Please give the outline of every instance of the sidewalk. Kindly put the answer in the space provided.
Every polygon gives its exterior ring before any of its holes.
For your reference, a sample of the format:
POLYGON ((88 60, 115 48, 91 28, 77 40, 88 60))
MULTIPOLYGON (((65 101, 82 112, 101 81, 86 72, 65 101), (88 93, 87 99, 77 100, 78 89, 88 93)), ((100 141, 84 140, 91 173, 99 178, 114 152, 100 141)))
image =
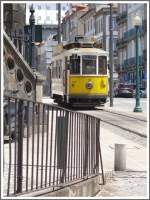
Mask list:
POLYGON ((147 154, 148 154, 147 147, 138 144, 117 134, 115 131, 106 129, 102 124, 100 135, 103 164, 104 172, 108 171, 112 171, 112 177, 110 176, 108 180, 107 178, 106 185, 102 186, 102 190, 95 196, 98 197, 136 197, 134 196, 141 197, 146 197, 147 193, 146 194, 147 188, 147 171, 148 167, 147 154), (115 144, 126 144, 126 171, 119 172, 115 172, 114 169, 114 150, 115 144))
POLYGON ((122 106, 122 107, 118 105, 118 104, 114 102, 114 106, 112 107, 110 107, 110 103, 108 102, 107 102, 104 107, 104 111, 105 110, 109 112, 117 113, 118 114, 122 114, 127 116, 134 117, 141 120, 147 121, 147 110, 146 112, 144 111, 140 113, 139 111, 139 113, 133 112, 133 110, 134 108, 129 105, 128 107, 126 106, 122 106))

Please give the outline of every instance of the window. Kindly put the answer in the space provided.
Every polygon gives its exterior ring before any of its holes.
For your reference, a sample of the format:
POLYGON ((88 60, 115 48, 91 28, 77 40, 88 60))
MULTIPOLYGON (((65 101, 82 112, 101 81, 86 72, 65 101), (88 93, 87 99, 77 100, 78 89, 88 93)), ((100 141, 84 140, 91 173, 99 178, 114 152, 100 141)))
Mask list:
POLYGON ((41 20, 41 16, 38 16, 37 19, 40 20, 41 20))
POLYGON ((112 17, 112 28, 116 29, 115 28, 117 27, 116 18, 117 17, 112 17))
POLYGON ((51 9, 50 5, 46 5, 46 9, 48 10, 52 10, 51 9))
POLYGON ((48 21, 50 21, 50 16, 47 16, 46 19, 48 21))
POLYGON ((86 23, 84 23, 84 35, 86 32, 86 23))
POLYGON ((55 78, 56 78, 56 70, 54 62, 51 63, 52 67, 52 77, 55 78))
POLYGON ((38 9, 41 10, 41 5, 38 5, 38 9))
POLYGON ((93 23, 93 20, 91 18, 91 31, 93 27, 93 25, 92 27, 93 23))
POLYGON ((65 12, 66 8, 65 5, 64 7, 63 5, 62 10, 64 10, 65 12))
POLYGON ((98 20, 96 20, 96 35, 98 32, 98 20))
POLYGON ((116 51, 117 49, 116 45, 117 43, 117 38, 114 38, 113 41, 113 51, 116 51))
POLYGON ((83 74, 96 74, 96 58, 98 57, 89 55, 85 55, 83 56, 82 57, 82 67, 83 69, 82 70, 83 74))
POLYGON ((101 31, 101 20, 99 18, 99 34, 101 31))
POLYGON ((77 56, 77 54, 72 54, 74 55, 70 56, 70 73, 73 74, 80 74, 80 56, 77 56))
POLYGON ((58 21, 58 13, 56 13, 56 21, 58 21))
POLYGON ((103 32, 103 20, 104 19, 100 18, 100 32, 103 32))
POLYGON ((98 59, 98 74, 107 74, 107 57, 105 56, 99 56, 98 59))
POLYGON ((88 33, 90 28, 89 27, 89 20, 88 23, 88 33))

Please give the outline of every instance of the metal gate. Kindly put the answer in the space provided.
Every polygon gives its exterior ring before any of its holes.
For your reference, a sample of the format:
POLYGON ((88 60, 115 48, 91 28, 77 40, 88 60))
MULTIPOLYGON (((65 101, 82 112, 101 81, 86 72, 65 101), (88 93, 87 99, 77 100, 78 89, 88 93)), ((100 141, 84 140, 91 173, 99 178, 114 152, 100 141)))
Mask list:
POLYGON ((8 139, 4 144, 3 149, 4 153, 3 186, 3 196, 15 196, 37 190, 48 188, 52 191, 58 190, 62 185, 71 184, 75 181, 79 180, 81 181, 97 175, 102 175, 103 185, 104 181, 104 178, 100 142, 100 119, 84 114, 72 111, 53 105, 45 104, 27 100, 20 99, 18 98, 5 96, 4 101, 4 139, 8 139), (100 168, 102 172, 98 172, 100 168))

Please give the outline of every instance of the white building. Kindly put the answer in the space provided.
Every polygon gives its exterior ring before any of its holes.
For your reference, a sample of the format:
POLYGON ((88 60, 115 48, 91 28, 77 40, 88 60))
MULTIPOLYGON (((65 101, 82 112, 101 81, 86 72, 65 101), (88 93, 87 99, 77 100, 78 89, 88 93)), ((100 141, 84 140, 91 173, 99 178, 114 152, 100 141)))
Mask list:
POLYGON ((135 84, 136 82, 135 59, 136 60, 135 55, 136 51, 135 46, 135 28, 133 23, 133 19, 136 14, 141 18, 140 34, 139 47, 139 55, 140 75, 140 83, 141 87, 145 88, 146 87, 147 67, 147 61, 146 57, 147 47, 147 32, 146 28, 147 20, 147 5, 142 3, 132 3, 128 4, 119 4, 118 26, 119 30, 119 38, 117 46, 118 47, 119 65, 118 70, 119 68, 119 76, 120 82, 132 83, 135 84))
MULTIPOLYGON (((46 3, 42 2, 40 3, 33 3, 33 7, 35 10, 35 14, 34 12, 35 18, 35 24, 46 25, 53 24, 51 25, 58 24, 58 11, 57 4, 55 3, 46 3)), ((26 24, 29 24, 30 10, 31 3, 27 3, 26 6, 26 24)), ((61 3, 61 18, 63 18, 65 14, 65 13, 68 9, 68 4, 66 3, 61 3)))
MULTIPOLYGON (((80 17, 82 24, 84 24, 84 34, 87 38, 91 38, 91 36, 95 36, 96 37, 96 41, 101 45, 103 49, 109 52, 110 30, 110 6, 108 5, 102 4, 98 3, 100 4, 90 4, 88 5, 89 7, 88 11, 80 17)), ((112 9, 112 20, 113 40, 113 47, 114 67, 114 71, 113 75, 114 81, 115 83, 118 79, 118 75, 116 72, 116 68, 118 61, 116 44, 118 39, 118 29, 116 21, 117 13, 118 9, 118 5, 117 4, 113 4, 112 9)))

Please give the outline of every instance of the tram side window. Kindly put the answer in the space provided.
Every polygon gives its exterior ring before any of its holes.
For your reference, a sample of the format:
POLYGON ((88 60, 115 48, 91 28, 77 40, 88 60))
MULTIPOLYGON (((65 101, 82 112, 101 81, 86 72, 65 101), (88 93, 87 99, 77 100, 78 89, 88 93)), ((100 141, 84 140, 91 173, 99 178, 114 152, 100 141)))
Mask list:
POLYGON ((85 74, 96 74, 96 62, 97 56, 89 55, 83 55, 82 58, 82 73, 85 74))
POLYGON ((107 57, 105 56, 99 56, 98 61, 99 61, 98 64, 98 73, 101 74, 107 74, 107 57))
POLYGON ((77 56, 76 54, 71 56, 70 57, 70 73, 73 74, 80 74, 80 56, 77 56))

